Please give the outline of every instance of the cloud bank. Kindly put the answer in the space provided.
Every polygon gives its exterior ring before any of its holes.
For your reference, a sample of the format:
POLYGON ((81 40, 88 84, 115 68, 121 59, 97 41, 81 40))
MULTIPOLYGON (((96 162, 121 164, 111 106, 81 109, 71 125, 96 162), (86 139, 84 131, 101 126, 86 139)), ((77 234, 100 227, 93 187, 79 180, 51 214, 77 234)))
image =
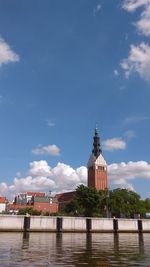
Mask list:
MULTIPOLYGON (((149 82, 150 82, 150 47, 148 43, 144 41, 139 44, 132 44, 130 45, 130 49, 128 57, 122 60, 120 65, 124 71, 127 78, 133 73, 137 73, 141 78, 149 82)), ((146 37, 150 37, 150 0, 124 0, 122 7, 128 12, 133 12, 137 9, 141 7, 142 9, 139 19, 135 22, 134 23, 138 33, 146 37)))
MULTIPOLYGON (((0 183, 0 194, 4 196, 12 197, 13 195, 21 192, 30 191, 41 191, 48 192, 50 189, 54 194, 57 192, 61 192, 73 190, 80 184, 87 185, 87 168, 84 166, 78 167, 80 168, 75 169, 70 166, 60 162, 52 169, 44 159, 40 161, 34 161, 29 164, 29 168, 28 175, 24 177, 24 176, 19 177, 15 176, 11 185, 4 182, 0 183)), ((119 163, 115 163, 108 165, 108 174, 110 187, 120 187, 134 189, 132 185, 132 181, 138 178, 146 179, 150 179, 150 164, 145 161, 138 161, 136 162, 130 161, 126 163, 124 162, 119 163)))

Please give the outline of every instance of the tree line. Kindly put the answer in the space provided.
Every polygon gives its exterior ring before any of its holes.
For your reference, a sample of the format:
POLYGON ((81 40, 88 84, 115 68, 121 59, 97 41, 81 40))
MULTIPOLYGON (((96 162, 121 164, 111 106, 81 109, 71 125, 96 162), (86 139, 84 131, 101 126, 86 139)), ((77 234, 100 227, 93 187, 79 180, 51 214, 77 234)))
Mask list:
POLYGON ((150 198, 143 200, 138 193, 132 191, 127 189, 122 189, 118 188, 113 190, 97 190, 91 187, 87 187, 83 185, 77 186, 76 193, 74 199, 67 204, 62 211, 62 214, 73 216, 87 216, 91 217, 95 216, 100 217, 116 217, 133 218, 138 217, 144 218, 146 213, 150 213, 150 198))

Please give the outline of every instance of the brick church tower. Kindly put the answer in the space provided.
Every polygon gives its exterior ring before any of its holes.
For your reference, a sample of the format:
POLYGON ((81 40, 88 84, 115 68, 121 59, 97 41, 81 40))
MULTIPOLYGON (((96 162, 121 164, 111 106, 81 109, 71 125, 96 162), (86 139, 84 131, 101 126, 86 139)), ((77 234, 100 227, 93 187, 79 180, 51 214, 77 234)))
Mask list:
POLYGON ((102 155, 102 151, 100 147, 100 140, 98 132, 98 131, 97 127, 95 130, 95 134, 93 138, 93 148, 92 153, 89 159, 87 167, 88 169, 88 187, 93 187, 97 189, 98 190, 104 190, 108 188, 107 169, 107 164, 105 160, 102 155))

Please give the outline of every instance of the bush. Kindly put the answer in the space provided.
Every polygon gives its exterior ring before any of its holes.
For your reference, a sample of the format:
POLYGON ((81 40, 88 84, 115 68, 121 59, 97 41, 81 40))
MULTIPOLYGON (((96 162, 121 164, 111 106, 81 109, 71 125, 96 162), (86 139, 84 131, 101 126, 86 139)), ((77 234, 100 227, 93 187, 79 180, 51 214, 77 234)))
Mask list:
POLYGON ((28 208, 19 209, 18 215, 26 215, 26 214, 38 216, 39 215, 41 215, 41 211, 36 210, 30 207, 26 207, 28 208))

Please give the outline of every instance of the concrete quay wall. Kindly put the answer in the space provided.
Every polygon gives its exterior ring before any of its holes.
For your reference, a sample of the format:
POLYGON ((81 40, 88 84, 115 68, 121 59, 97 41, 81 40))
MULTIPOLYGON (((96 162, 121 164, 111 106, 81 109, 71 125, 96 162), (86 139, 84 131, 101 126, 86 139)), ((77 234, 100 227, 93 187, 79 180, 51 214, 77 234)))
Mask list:
POLYGON ((83 217, 63 217, 62 220, 62 231, 70 231, 72 232, 77 231, 81 231, 86 232, 87 227, 86 224, 86 219, 83 217))
POLYGON ((150 232, 150 219, 125 219, 121 218, 121 219, 115 218, 117 219, 109 218, 96 218, 74 217, 66 217, 44 216, 30 216, 8 215, 0 215, 0 231, 7 231, 38 232, 109 232, 113 233, 130 232, 150 232))
POLYGON ((138 220, 130 219, 118 219, 118 232, 127 232, 125 231, 130 232, 138 232, 138 220))
POLYGON ((102 219, 96 218, 92 218, 91 223, 91 231, 97 232, 101 231, 102 232, 112 232, 114 231, 113 224, 113 219, 109 219, 103 218, 102 219))
POLYGON ((20 216, 0 215, 0 231, 23 231, 24 229, 24 216, 20 216))
POLYGON ((32 231, 56 231, 57 227, 57 217, 53 217, 41 216, 31 216, 33 217, 28 217, 30 220, 30 225, 29 230, 32 231))

